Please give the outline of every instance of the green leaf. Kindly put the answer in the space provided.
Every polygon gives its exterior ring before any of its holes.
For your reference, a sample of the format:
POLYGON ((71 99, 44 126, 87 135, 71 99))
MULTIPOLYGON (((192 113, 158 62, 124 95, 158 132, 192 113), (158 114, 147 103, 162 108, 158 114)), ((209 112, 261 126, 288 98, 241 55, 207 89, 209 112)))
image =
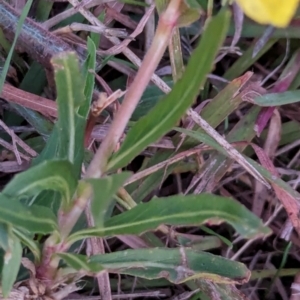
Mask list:
POLYGON ((300 102, 300 90, 296 90, 292 91, 288 91, 281 93, 272 93, 257 97, 253 100, 253 103, 259 106, 269 107, 273 106, 277 106, 290 104, 300 102))
MULTIPOLYGON (((161 99, 165 94, 164 92, 155 85, 149 85, 146 89, 137 106, 131 117, 131 121, 136 121, 147 114, 161 99)), ((166 84, 170 87, 174 86, 172 81, 166 81, 166 84)))
MULTIPOLYGON (((179 12, 180 10, 180 15, 177 26, 180 27, 186 27, 190 25, 199 19, 202 10, 200 5, 196 1, 192 0, 188 0, 186 1, 182 1, 180 5, 179 12)), ((170 2, 169 0, 156 0, 155 3, 158 11, 160 15, 166 9, 170 2)))
POLYGON ((118 152, 113 156, 108 165, 108 169, 113 169, 120 168, 126 165, 144 149, 150 144, 156 141, 171 129, 185 112, 190 107, 206 79, 206 75, 210 72, 213 64, 214 58, 225 37, 228 26, 230 15, 227 11, 223 10, 208 24, 207 28, 203 34, 199 45, 196 49, 191 57, 188 65, 183 76, 175 85, 171 92, 163 99, 144 117, 140 119, 136 123, 129 131, 123 144, 118 152))
MULTIPOLYGON (((45 160, 54 159, 67 159, 74 164, 74 171, 77 178, 79 178, 84 155, 84 148, 83 141, 86 122, 86 118, 79 115, 78 112, 81 106, 85 108, 80 112, 84 115, 87 114, 86 109, 90 103, 89 101, 85 101, 84 92, 85 82, 80 72, 78 59, 74 53, 67 53, 65 52, 58 55, 51 60, 55 70, 55 78, 57 86, 58 119, 48 140, 46 146, 39 157, 34 160, 33 164, 36 165, 45 160)), ((89 86, 89 95, 91 86, 89 86)))
POLYGON ((91 184, 93 192, 91 207, 91 211, 94 218, 95 224, 98 227, 102 227, 104 222, 104 218, 108 208, 112 200, 112 198, 117 191, 122 185, 129 177, 131 173, 127 172, 117 174, 106 177, 99 179, 85 179, 84 182, 91 184))
POLYGON ((5 223, 0 223, 0 247, 6 251, 8 250, 9 246, 9 236, 11 232, 11 229, 9 225, 5 223))
POLYGON ((201 15, 201 8, 197 3, 196 1, 190 1, 182 1, 181 5, 180 6, 180 16, 178 22, 178 27, 187 27, 198 20, 200 20, 199 19, 201 15))
POLYGON ((45 147, 37 158, 33 159, 31 166, 35 166, 46 160, 50 160, 59 157, 58 151, 59 145, 59 131, 57 126, 56 124, 53 128, 51 133, 48 139, 45 147))
POLYGON ((36 19, 40 22, 46 21, 48 19, 52 9, 54 3, 50 2, 46 0, 41 0, 37 3, 36 14, 36 19))
POLYGON ((10 106, 21 116, 33 127, 34 127, 37 132, 45 137, 49 136, 53 127, 53 124, 43 116, 36 111, 30 109, 20 105, 14 103, 10 103, 10 106))
POLYGON ((89 228, 75 233, 69 237, 71 242, 91 236, 108 236, 119 235, 138 234, 150 230, 155 230, 159 225, 164 224, 179 226, 196 226, 208 222, 211 224, 218 224, 221 222, 228 222, 243 238, 253 238, 268 235, 272 232, 269 228, 264 226, 261 220, 242 205, 233 199, 217 196, 210 194, 201 194, 199 195, 187 195, 189 196, 178 195, 165 198, 154 199, 147 203, 142 203, 131 209, 106 221, 103 228, 89 228))
MULTIPOLYGON (((208 253, 200 251, 195 251, 188 248, 181 247, 172 249, 162 248, 125 250, 103 255, 96 255, 89 258, 83 256, 76 255, 83 263, 78 264, 66 260, 74 269, 81 270, 83 266, 85 271, 93 272, 96 268, 98 272, 96 265, 98 264, 99 271, 103 268, 111 273, 124 274, 130 275, 136 277, 140 277, 152 280, 159 278, 164 278, 174 283, 179 284, 189 280, 203 278, 214 282, 236 284, 240 284, 248 281, 251 273, 243 264, 208 253), (84 264, 84 258, 87 260, 84 264)), ((61 255, 65 259, 65 255, 61 255)))
POLYGON ((9 225, 15 226, 33 233, 37 233, 46 234, 51 232, 57 228, 56 217, 50 209, 46 207, 34 205, 30 207, 25 206, 21 202, 16 199, 11 197, 9 198, 3 194, 0 194, 0 204, 1 208, 0 213, 0 222, 5 223, 9 225))
MULTIPOLYGON (((38 95, 42 94, 47 83, 47 79, 45 70, 38 62, 34 61, 30 66, 30 67, 20 84, 19 89, 38 95), (34 82, 34 84, 31 83, 34 82)), ((16 110, 18 114, 22 116, 29 124, 35 128, 37 132, 43 136, 48 138, 53 128, 53 123, 45 117, 36 111, 27 108, 17 104, 10 103, 14 110, 16 110)))
MULTIPOLYGON (((96 49, 99 48, 101 38, 101 34, 99 33, 91 32, 90 34, 90 38, 93 42, 95 46, 96 49)), ((98 17, 98 20, 103 23, 104 23, 106 14, 106 12, 107 11, 103 10, 98 17)))
POLYGON ((186 234, 176 233, 176 237, 179 245, 190 248, 197 251, 202 250, 200 251, 205 251, 222 247, 222 241, 216 236, 204 236, 192 235, 186 234))
MULTIPOLYGON (((268 41, 255 57, 252 57, 253 51, 255 46, 255 42, 243 52, 243 55, 238 58, 226 71, 222 78, 224 78, 228 80, 232 80, 237 77, 244 73, 246 71, 262 56, 279 40, 275 38, 268 41)), ((243 26, 244 30, 245 26, 243 26)), ((249 25, 248 23, 247 26, 249 25)))
POLYGON ((84 86, 85 82, 79 68, 79 61, 75 53, 68 53, 64 52, 57 55, 51 59, 55 74, 55 79, 57 91, 58 115, 58 120, 56 124, 59 136, 59 150, 58 152, 59 158, 67 159, 74 164, 77 176, 79 177, 81 169, 81 165, 83 160, 84 150, 83 142, 85 125, 85 119, 77 114, 81 105, 83 105, 85 100, 84 93, 84 86))
POLYGON ((75 191, 77 185, 77 181, 74 176, 74 172, 73 167, 70 162, 61 160, 55 161, 47 161, 40 164, 30 169, 15 176, 4 189, 3 192, 5 195, 13 197, 28 197, 35 196, 45 190, 50 190, 57 191, 61 193, 64 204, 68 204, 70 201, 75 191))
POLYGON ((104 267, 99 264, 95 262, 91 262, 93 263, 87 261, 87 256, 83 255, 77 255, 69 253, 58 253, 57 255, 63 259, 66 263, 74 269, 77 270, 83 270, 85 271, 97 273, 105 269, 104 268, 104 267))
POLYGON ((34 240, 34 238, 33 234, 29 234, 24 232, 25 231, 19 228, 18 229, 14 228, 13 231, 16 237, 27 247, 28 247, 34 256, 35 260, 37 263, 40 262, 41 256, 41 250, 38 243, 34 240))
POLYGON ((6 298, 8 297, 10 292, 17 277, 21 262, 22 254, 22 247, 20 241, 15 237, 14 237, 10 239, 11 248, 5 253, 4 260, 2 271, 1 284, 3 297, 6 298))
POLYGON ((96 62, 96 48, 94 43, 91 38, 88 37, 87 45, 88 55, 86 60, 84 63, 83 67, 83 71, 85 79, 85 83, 84 94, 86 99, 84 103, 80 106, 79 111, 79 115, 86 119, 87 118, 90 107, 92 101, 92 97, 94 89, 95 81, 94 74, 89 70, 95 70, 96 62))

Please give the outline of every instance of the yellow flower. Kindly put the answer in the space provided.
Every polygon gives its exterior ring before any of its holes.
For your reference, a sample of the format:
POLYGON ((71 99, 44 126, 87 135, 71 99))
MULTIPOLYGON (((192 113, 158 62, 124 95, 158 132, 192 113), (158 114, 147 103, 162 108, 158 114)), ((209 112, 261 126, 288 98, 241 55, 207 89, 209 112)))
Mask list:
POLYGON ((235 0, 239 5, 246 15, 255 21, 262 24, 268 24, 272 25, 276 27, 284 27, 288 26, 296 11, 298 7, 299 0, 235 0))

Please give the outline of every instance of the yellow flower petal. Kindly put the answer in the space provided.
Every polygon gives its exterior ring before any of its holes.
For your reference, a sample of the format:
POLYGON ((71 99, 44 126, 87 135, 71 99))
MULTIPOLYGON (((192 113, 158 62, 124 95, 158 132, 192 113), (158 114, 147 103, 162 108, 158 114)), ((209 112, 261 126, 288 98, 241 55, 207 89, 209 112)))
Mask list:
POLYGON ((284 27, 288 26, 296 11, 298 7, 299 0, 235 0, 239 5, 246 15, 255 21, 262 24, 269 24, 278 27, 284 27))

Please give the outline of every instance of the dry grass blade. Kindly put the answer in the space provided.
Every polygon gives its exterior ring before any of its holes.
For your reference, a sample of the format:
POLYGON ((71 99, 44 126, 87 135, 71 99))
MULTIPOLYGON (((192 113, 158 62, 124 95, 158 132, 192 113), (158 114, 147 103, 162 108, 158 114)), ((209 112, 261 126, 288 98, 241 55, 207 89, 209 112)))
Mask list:
MULTIPOLYGON (((0 145, 9 150, 13 152, 15 151, 15 150, 14 146, 13 146, 4 140, 0 138, 0 145)), ((30 161, 31 159, 31 158, 19 152, 20 157, 27 161, 30 161)))
POLYGON ((37 111, 46 116, 57 117, 57 106, 55 102, 33 94, 24 91, 16 88, 8 84, 4 84, 1 94, 1 97, 6 100, 13 103, 18 104, 27 108, 37 111))
POLYGON ((120 43, 120 44, 113 47, 106 51, 101 51, 101 54, 114 55, 121 53, 129 44, 131 41, 135 39, 138 35, 142 33, 144 28, 147 23, 149 18, 153 12, 155 8, 155 5, 151 5, 147 10, 147 11, 142 18, 136 28, 133 32, 133 33, 128 36, 127 39, 120 43))
POLYGON ((189 115, 193 121, 197 124, 208 134, 218 142, 226 151, 229 157, 230 157, 235 160, 260 182, 266 186, 267 188, 271 188, 270 184, 269 184, 255 168, 247 162, 243 156, 225 140, 222 136, 203 119, 195 112, 191 109, 189 109, 187 113, 188 117, 189 115))
POLYGON ((125 182, 125 185, 132 183, 141 179, 159 170, 184 159, 190 156, 198 153, 208 147, 204 147, 200 146, 202 147, 198 147, 180 153, 174 156, 167 160, 148 168, 133 175, 125 182))
POLYGON ((34 157, 38 155, 38 153, 30 147, 20 138, 1 120, 0 121, 0 125, 11 137, 14 143, 19 144, 19 146, 23 148, 27 153, 34 157))
MULTIPOLYGON (((280 141, 281 135, 281 119, 278 110, 275 110, 272 118, 270 124, 267 138, 264 146, 264 150, 267 156, 272 160, 274 159, 277 148, 280 141)), ((268 193, 265 188, 261 183, 256 181, 255 186, 255 192, 252 205, 252 210, 256 215, 261 216, 262 214, 263 208, 268 197, 268 193)))
POLYGON ((244 19, 244 14, 243 12, 236 2, 234 2, 233 5, 233 13, 235 26, 235 30, 233 38, 231 44, 231 48, 234 48, 238 42, 241 37, 243 25, 244 19))
MULTIPOLYGON (((288 215, 290 220, 298 234, 300 235, 300 227, 299 212, 300 208, 299 199, 294 198, 292 195, 282 188, 277 185, 273 183, 271 184, 276 194, 276 195, 281 202, 285 209, 288 215)), ((278 172, 270 160, 265 154, 261 148, 260 149, 257 145, 251 144, 254 149, 261 163, 266 169, 270 171, 275 178, 279 176, 278 172)))
MULTIPOLYGON (((93 25, 98 26, 100 29, 105 27, 93 14, 84 8, 80 7, 80 2, 76 0, 69 0, 69 1, 74 7, 78 7, 78 11, 93 25)), ((123 48, 123 54, 131 61, 136 65, 140 67, 142 63, 142 62, 132 51, 127 48, 123 48)), ((170 91, 170 89, 166 83, 162 80, 155 74, 153 73, 151 77, 151 80, 161 89, 166 93, 170 91)), ((120 44, 120 40, 118 38, 114 37, 109 37, 109 39, 112 43, 116 45, 120 44)))

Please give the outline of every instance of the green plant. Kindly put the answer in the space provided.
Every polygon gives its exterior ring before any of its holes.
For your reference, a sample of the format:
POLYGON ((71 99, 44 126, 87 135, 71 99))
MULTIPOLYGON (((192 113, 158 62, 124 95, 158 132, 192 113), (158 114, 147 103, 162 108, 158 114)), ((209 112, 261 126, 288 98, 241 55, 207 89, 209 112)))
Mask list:
MULTIPOLYGON (((233 285, 248 282, 251 273, 244 264, 202 251, 189 245, 193 242, 187 236, 170 226, 199 226, 205 224, 213 225, 227 222, 241 238, 250 239, 268 236, 272 231, 262 221, 237 201, 210 193, 211 180, 221 179, 233 161, 229 151, 220 146, 220 142, 197 127, 189 130, 176 127, 205 85, 207 75, 213 67, 215 58, 225 38, 230 20, 230 13, 225 7, 207 23, 199 44, 193 53, 185 70, 181 61, 182 55, 174 51, 172 61, 174 85, 171 91, 156 103, 154 107, 132 124, 124 141, 118 149, 120 139, 171 39, 170 51, 176 49, 176 26, 189 24, 195 17, 195 9, 176 0, 172 0, 169 4, 157 1, 160 20, 153 43, 124 99, 104 140, 90 162, 84 148, 84 136, 94 89, 94 72, 89 72, 96 69, 96 47, 91 38, 87 41, 88 56, 82 66, 75 52, 64 52, 53 57, 51 63, 55 73, 58 118, 43 150, 28 170, 14 177, 5 187, 0 195, 0 240, 2 263, 1 285, 3 297, 9 297, 10 291, 22 293, 21 285, 32 296, 62 299, 80 288, 82 277, 89 276, 100 278, 105 272, 134 276, 148 280, 163 279, 176 284, 185 283, 201 297, 209 296, 215 291, 221 296, 243 299, 241 293, 233 285), (204 192, 197 195, 178 195, 161 198, 153 197, 148 203, 141 202, 166 174, 170 174, 182 158, 197 154, 201 151, 211 151, 211 155, 202 167, 208 175, 204 192), (172 130, 177 132, 172 140, 177 150, 159 151, 135 174, 122 170, 146 148, 172 130), (150 249, 130 249, 107 254, 103 253, 101 238, 135 235, 150 249), (171 237, 180 247, 166 248, 152 231, 157 231, 171 237), (84 251, 77 253, 78 244, 86 239, 90 241, 90 253, 84 251), (138 180, 147 176, 140 189, 136 189, 138 180), (197 149, 199 142, 206 146, 197 149), (26 279, 20 283, 22 275, 26 279), (21 264, 25 269, 20 271, 21 264)), ((266 184, 270 183, 279 198, 289 199, 298 197, 298 193, 276 176, 274 169, 259 148, 251 143, 255 133, 253 128, 260 109, 255 106, 230 132, 226 140, 232 143, 239 142, 236 147, 241 153, 248 145, 252 145, 263 166, 245 156, 241 158, 258 173, 266 184), (250 129, 242 131, 248 125, 250 129)), ((228 84, 201 112, 201 116, 214 128, 226 119, 244 100, 247 90, 242 90, 253 74, 249 72, 228 84)), ((277 105, 294 101, 296 94, 288 93, 276 101, 277 105)), ((269 98, 261 97, 252 101, 259 106, 269 106, 269 98)), ((217 240, 206 240, 213 243, 217 240)))
MULTIPOLYGON (((93 90, 92 75, 87 70, 95 66, 95 49, 91 40, 89 44, 89 53, 84 74, 80 71, 78 60, 73 53, 63 53, 52 59, 57 87, 58 119, 46 147, 30 169, 15 177, 1 193, 1 203, 2 207, 0 219, 2 224, 1 245, 4 250, 4 263, 2 269, 2 292, 7 298, 17 276, 22 256, 22 247, 26 247, 34 256, 32 263, 36 270, 30 274, 37 285, 42 284, 46 285, 46 293, 61 299, 73 290, 78 289, 75 282, 83 276, 96 274, 102 270, 138 276, 150 279, 162 277, 178 283, 197 278, 203 278, 222 283, 241 283, 249 278, 249 272, 242 264, 234 262, 206 253, 182 248, 174 249, 133 250, 93 256, 76 255, 67 252, 75 242, 94 236, 101 237, 128 234, 137 234, 156 229, 160 224, 181 225, 197 225, 209 221, 227 221, 242 235, 249 238, 269 232, 257 218, 233 200, 206 194, 195 196, 178 196, 154 200, 137 206, 116 216, 109 217, 110 206, 114 205, 114 196, 131 174, 127 172, 108 175, 111 171, 124 166, 151 143, 159 138, 172 128, 190 105, 211 66, 216 52, 224 36, 224 27, 228 19, 228 12, 223 12, 207 27, 206 35, 219 30, 220 35, 209 41, 211 51, 196 68, 193 62, 208 42, 205 33, 183 77, 175 86, 172 92, 150 112, 133 126, 120 150, 109 160, 107 168, 103 156, 101 164, 106 168, 95 174, 89 170, 99 170, 98 161, 94 159, 90 164, 85 178, 80 180, 80 173, 84 155, 83 141, 85 124, 93 90), (85 229, 75 229, 86 207, 90 207, 95 226, 85 229), (73 278, 72 287, 62 287, 73 278), (106 177, 95 179, 101 174, 106 172, 106 177), (43 236, 47 238, 42 246, 41 242, 43 236), (181 262, 184 256, 189 263, 181 262), (58 211, 53 211, 53 207, 58 207, 58 211), (172 103, 177 104, 170 110, 172 103), (59 264, 62 258, 65 264, 59 264), (91 205, 87 205, 91 198, 91 205)), ((110 154, 114 147, 110 148, 110 154)))

